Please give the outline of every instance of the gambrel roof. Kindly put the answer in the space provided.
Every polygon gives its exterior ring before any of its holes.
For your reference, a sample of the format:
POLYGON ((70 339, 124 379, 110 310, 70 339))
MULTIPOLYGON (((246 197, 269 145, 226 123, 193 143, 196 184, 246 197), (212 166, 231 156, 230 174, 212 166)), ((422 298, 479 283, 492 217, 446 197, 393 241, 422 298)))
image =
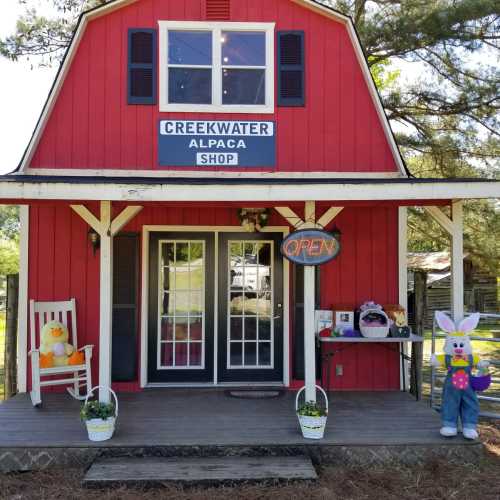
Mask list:
MULTIPOLYGON (((78 47, 89 21, 101 17, 140 0, 112 0, 107 3, 82 13, 78 21, 75 31, 60 67, 32 136, 20 164, 16 170, 22 173, 28 168, 38 145, 47 122, 69 70, 78 47)), ((321 15, 343 24, 346 28, 370 95, 374 105, 388 144, 400 175, 406 177, 409 173, 396 143, 395 138, 382 105, 381 99, 371 74, 357 33, 351 18, 330 7, 321 4, 314 0, 288 0, 321 15)))

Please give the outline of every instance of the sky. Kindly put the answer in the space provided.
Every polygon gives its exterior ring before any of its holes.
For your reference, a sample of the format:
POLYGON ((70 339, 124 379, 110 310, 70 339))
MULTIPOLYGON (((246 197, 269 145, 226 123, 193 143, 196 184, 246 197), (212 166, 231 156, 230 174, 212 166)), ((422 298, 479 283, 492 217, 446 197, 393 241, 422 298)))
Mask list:
MULTIPOLYGON (((29 141, 47 96, 57 68, 38 68, 36 63, 27 61, 12 62, 0 56, 0 113, 2 118, 0 122, 0 174, 9 172, 16 168, 29 141)), ((2 0, 0 10, 0 37, 4 37, 14 31, 17 17, 24 11, 17 0, 2 0)))
MULTIPOLYGON (((2 118, 0 122, 0 174, 11 172, 16 168, 27 146, 41 112, 56 73, 58 64, 50 68, 40 68, 36 59, 29 61, 25 59, 14 62, 0 56, 0 113, 2 118)), ((19 4, 19 0, 1 0, 0 7, 0 39, 14 32, 17 18, 24 12, 24 7, 19 4)), ((402 69, 405 79, 413 79, 420 71, 417 64, 406 63, 402 62, 396 66, 402 69)), ((36 6, 38 11, 50 15, 50 3, 46 0, 28 0, 28 5, 36 6)))

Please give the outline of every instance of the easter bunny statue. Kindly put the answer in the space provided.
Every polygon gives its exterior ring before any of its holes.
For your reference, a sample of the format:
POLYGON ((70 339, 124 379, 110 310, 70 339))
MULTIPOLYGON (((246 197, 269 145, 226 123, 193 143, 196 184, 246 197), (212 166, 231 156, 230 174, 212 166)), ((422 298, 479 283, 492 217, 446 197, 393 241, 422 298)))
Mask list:
POLYGON ((445 313, 436 311, 436 320, 440 328, 447 334, 444 347, 444 354, 431 356, 431 365, 445 367, 447 371, 442 394, 442 407, 441 412, 442 426, 440 430, 441 435, 448 437, 457 435, 458 417, 461 419, 464 437, 468 439, 478 439, 477 425, 479 409, 478 399, 470 383, 472 369, 475 365, 480 369, 486 369, 489 365, 488 361, 481 361, 477 355, 473 355, 469 333, 475 329, 480 319, 479 313, 475 313, 463 319, 456 325, 445 313))

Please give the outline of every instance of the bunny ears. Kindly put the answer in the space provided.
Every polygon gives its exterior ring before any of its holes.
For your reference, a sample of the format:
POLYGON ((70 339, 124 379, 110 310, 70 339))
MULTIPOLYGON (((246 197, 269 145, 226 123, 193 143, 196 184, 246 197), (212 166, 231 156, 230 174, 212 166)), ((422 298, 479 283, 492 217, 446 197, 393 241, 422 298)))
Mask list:
POLYGON ((479 322, 480 318, 480 313, 474 313, 460 321, 456 327, 451 318, 445 313, 440 311, 436 311, 436 320, 440 328, 444 331, 448 333, 461 332, 467 334, 474 330, 477 326, 479 322))

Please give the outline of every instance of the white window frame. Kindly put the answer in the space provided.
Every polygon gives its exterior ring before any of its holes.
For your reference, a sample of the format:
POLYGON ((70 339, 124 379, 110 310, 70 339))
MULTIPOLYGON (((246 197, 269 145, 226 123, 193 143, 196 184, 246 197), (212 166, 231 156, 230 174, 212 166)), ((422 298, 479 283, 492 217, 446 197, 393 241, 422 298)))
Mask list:
MULTIPOLYGON (((275 93, 274 82, 275 61, 274 50, 274 33, 275 23, 211 22, 158 21, 159 29, 159 112, 197 112, 250 113, 274 113, 274 97, 275 93), (221 47, 221 31, 236 31, 265 32, 266 40, 265 84, 266 88, 265 104, 259 105, 247 105, 243 104, 229 105, 222 105, 222 74, 221 47), (212 104, 168 103, 168 30, 183 31, 212 31, 212 104)), ((242 66, 241 68, 252 68, 252 66, 242 66)), ((204 66, 192 66, 196 67, 206 67, 204 66)))
MULTIPOLYGON (((227 240, 227 254, 228 258, 226 271, 228 276, 226 294, 227 299, 226 330, 226 370, 271 370, 275 369, 274 360, 275 341, 274 326, 275 319, 274 302, 275 286, 274 281, 275 265, 271 257, 270 267, 271 300, 270 323, 270 340, 260 340, 259 335, 259 315, 257 310, 255 317, 256 319, 256 340, 238 340, 231 340, 231 317, 242 317, 243 332, 245 329, 245 312, 241 315, 231 315, 231 282, 230 277, 231 265, 230 261, 231 255, 231 244, 240 242, 243 246, 248 243, 259 243, 270 244, 270 255, 274 256, 274 240, 227 240), (256 343, 256 363, 252 365, 250 364, 245 364, 244 346, 247 342, 256 343), (231 343, 242 343, 242 365, 231 365, 231 343), (259 355, 259 345, 262 343, 270 343, 271 349, 270 357, 271 363, 264 365, 260 364, 259 355)), ((243 288, 245 283, 245 265, 243 265, 243 288)))
MULTIPOLYGON (((205 331, 206 309, 205 299, 206 291, 206 281, 205 277, 206 269, 206 246, 204 240, 190 239, 162 239, 158 241, 158 309, 157 332, 157 370, 205 370, 205 350, 206 344, 205 331), (175 347, 177 342, 175 338, 175 328, 177 315, 175 311, 173 315, 162 315, 161 311, 165 291, 164 286, 164 266, 161 259, 162 253, 162 245, 166 243, 173 243, 176 250, 178 243, 202 243, 203 253, 203 259, 202 272, 203 282, 201 292, 202 314, 202 336, 201 341, 191 341, 189 332, 188 342, 179 342, 187 344, 187 365, 176 365, 175 347), (164 317, 174 317, 174 326, 173 341, 165 341, 161 340, 161 325, 164 317), (162 344, 173 344, 173 365, 162 365, 161 360, 161 352, 162 344), (200 365, 190 365, 190 347, 191 343, 196 344, 200 344, 202 348, 200 365)), ((190 331, 190 325, 189 320, 191 316, 189 312, 187 316, 180 315, 180 317, 188 317, 188 331, 190 331)), ((193 291, 190 286, 189 290, 182 290, 188 292, 190 297, 193 291)), ((177 284, 175 281, 173 291, 177 292, 177 284)))

